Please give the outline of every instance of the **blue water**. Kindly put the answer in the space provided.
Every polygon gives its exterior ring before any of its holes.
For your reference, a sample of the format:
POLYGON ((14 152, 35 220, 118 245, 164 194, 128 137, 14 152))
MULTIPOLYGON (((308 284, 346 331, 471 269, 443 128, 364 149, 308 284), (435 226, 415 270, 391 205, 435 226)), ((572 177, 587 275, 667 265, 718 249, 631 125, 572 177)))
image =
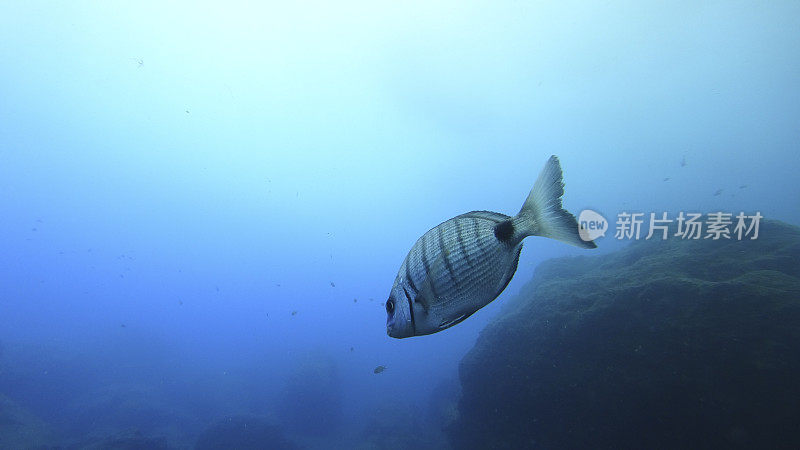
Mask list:
MULTIPOLYGON (((795 2, 561 3, 497 2, 209 2, 72 3, 7 1, 0 3, 0 382, 0 395, 38 419, 47 445, 81 445, 134 429, 143 436, 165 437, 171 446, 190 447, 206 427, 229 416, 257 416, 280 427, 292 442, 307 448, 348 448, 369 441, 367 427, 379 418, 408 433, 427 433, 431 448, 442 445, 439 422, 427 416, 432 395, 458 383, 459 361, 543 259, 587 252, 542 238, 528 238, 515 277, 500 298, 457 326, 430 336, 395 341, 386 335, 383 305, 400 264, 417 237, 441 221, 474 209, 516 214, 548 156, 559 155, 566 183, 565 207, 574 212, 591 207, 613 222, 620 211, 743 211, 800 224, 797 151, 800 114, 800 4, 795 2), (330 382, 331 402, 296 401, 297 410, 328 408, 339 422, 321 434, 309 432, 280 412, 294 377, 330 382)), ((600 253, 623 246, 610 235, 598 240, 600 253)))

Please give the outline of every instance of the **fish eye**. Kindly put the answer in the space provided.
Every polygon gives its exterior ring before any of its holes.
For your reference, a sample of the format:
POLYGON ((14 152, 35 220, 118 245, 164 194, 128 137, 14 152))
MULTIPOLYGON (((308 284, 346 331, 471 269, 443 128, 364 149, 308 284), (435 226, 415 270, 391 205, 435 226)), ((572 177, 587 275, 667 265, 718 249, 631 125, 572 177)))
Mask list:
POLYGON ((391 297, 386 303, 386 310, 388 314, 392 314, 394 310, 394 301, 391 297))

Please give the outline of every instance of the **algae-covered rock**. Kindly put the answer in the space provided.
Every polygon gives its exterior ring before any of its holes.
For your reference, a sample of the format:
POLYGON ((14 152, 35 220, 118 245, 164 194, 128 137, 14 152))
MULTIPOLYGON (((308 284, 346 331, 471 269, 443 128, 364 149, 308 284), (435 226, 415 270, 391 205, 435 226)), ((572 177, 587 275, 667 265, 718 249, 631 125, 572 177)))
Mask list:
POLYGON ((800 447, 800 228, 776 222, 762 222, 758 240, 695 240, 637 241, 615 254, 558 259, 543 263, 503 315, 483 331, 475 346, 460 363, 462 395, 458 419, 448 432, 455 448, 617 448, 800 447))

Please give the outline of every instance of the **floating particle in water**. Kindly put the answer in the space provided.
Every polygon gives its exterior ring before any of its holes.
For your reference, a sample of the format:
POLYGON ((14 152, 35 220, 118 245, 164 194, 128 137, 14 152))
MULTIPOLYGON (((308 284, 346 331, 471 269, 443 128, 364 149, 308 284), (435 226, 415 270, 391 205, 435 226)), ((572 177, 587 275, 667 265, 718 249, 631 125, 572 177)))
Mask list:
POLYGON ((722 194, 723 190, 724 189, 719 189, 712 195, 714 196, 718 196, 722 194))
POLYGON ((387 367, 382 365, 378 365, 373 371, 374 374, 379 374, 383 372, 387 367))
POLYGON ((291 314, 292 316, 296 316, 298 312, 296 311, 292 311, 291 314))
POLYGON ((355 303, 357 303, 358 299, 357 301, 357 298, 354 298, 353 301, 355 303))
POLYGON ((335 287, 334 288, 336 287, 335 283, 331 281, 330 283, 331 287, 335 287))

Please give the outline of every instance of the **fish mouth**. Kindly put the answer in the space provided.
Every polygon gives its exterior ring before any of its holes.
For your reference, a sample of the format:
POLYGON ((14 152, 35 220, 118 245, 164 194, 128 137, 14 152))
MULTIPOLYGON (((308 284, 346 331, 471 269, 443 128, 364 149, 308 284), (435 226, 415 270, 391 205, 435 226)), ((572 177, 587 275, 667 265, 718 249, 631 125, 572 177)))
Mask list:
POLYGON ((387 324, 386 331, 388 336, 393 338, 398 339, 406 338, 412 336, 409 334, 403 334, 403 327, 398 328, 394 327, 394 323, 390 324, 387 324))
POLYGON ((389 323, 387 323, 386 328, 386 332, 389 337, 396 338, 400 338, 395 331, 395 323, 396 322, 392 321, 389 323))
POLYGON ((387 321, 386 328, 387 335, 391 337, 396 339, 400 339, 413 336, 414 332, 406 326, 407 324, 403 321, 396 318, 390 318, 392 319, 387 321))

